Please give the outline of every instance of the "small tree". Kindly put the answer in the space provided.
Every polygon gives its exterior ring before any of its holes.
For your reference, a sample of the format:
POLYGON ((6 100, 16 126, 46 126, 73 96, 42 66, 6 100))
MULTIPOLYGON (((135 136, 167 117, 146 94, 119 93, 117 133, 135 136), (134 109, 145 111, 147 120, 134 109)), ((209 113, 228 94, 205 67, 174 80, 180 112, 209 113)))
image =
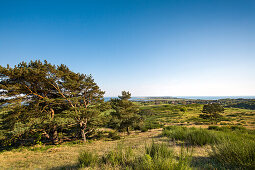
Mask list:
POLYGON ((122 91, 122 95, 115 99, 111 99, 110 104, 111 102, 112 109, 114 109, 114 112, 111 113, 113 120, 112 118, 112 122, 115 122, 115 128, 116 128, 121 131, 126 130, 126 131, 129 136, 130 132, 130 127, 131 127, 136 123, 140 122, 141 120, 141 118, 139 114, 138 115, 139 110, 138 107, 132 102, 128 100, 131 98, 131 93, 124 91, 122 91))
POLYGON ((200 114, 200 117, 204 119, 210 119, 211 122, 213 122, 217 123, 218 118, 222 117, 223 116, 219 113, 223 113, 224 111, 224 107, 219 104, 214 103, 212 104, 208 104, 203 106, 203 108, 202 113, 204 113, 204 114, 200 114))

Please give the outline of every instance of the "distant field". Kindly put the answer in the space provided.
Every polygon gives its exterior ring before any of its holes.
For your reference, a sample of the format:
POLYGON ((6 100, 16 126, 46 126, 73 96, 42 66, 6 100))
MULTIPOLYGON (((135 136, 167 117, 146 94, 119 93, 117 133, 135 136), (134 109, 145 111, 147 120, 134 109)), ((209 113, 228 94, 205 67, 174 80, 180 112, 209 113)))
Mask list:
MULTIPOLYGON (((180 125, 200 127, 207 127, 211 124, 210 123, 209 121, 201 118, 199 118, 199 116, 203 107, 203 105, 199 104, 181 105, 164 104, 160 105, 155 105, 141 106, 141 108, 146 116, 146 122, 158 122, 159 124, 166 125, 180 125)), ((225 108, 225 110, 223 114, 222 112, 223 118, 216 124, 220 126, 230 125, 234 125, 243 126, 249 129, 255 129, 255 110, 242 109, 238 108, 225 108)))

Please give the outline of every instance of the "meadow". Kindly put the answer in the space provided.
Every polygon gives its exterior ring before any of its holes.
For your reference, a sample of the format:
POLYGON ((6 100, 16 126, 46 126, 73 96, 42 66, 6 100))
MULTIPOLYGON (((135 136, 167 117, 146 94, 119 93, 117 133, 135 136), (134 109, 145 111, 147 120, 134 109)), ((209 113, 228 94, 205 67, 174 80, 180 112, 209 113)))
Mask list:
POLYGON ((142 124, 133 128, 130 135, 127 135, 123 132, 118 132, 109 128, 98 128, 96 137, 90 139, 84 144, 81 140, 77 140, 63 143, 58 145, 46 145, 41 143, 31 146, 23 146, 1 151, 0 156, 1 163, 0 169, 32 169, 36 168, 49 169, 215 169, 255 169, 255 110, 235 108, 225 108, 223 115, 217 123, 213 124, 209 121, 199 117, 203 106, 202 104, 188 104, 184 105, 168 104, 159 104, 143 103, 137 102, 144 120, 142 124))

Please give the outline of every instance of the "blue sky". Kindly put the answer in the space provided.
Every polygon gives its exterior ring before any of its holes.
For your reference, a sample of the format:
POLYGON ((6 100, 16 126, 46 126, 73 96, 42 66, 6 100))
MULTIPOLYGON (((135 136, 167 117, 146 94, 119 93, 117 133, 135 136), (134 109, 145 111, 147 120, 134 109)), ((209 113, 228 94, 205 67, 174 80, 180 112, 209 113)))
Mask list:
POLYGON ((255 95, 255 0, 136 0, 87 0, 79 1, 75 0, 43 1, 25 0, 19 1, 0 0, 0 64, 4 66, 9 63, 12 67, 22 61, 41 60, 45 59, 54 64, 66 64, 72 71, 88 74, 92 74, 99 86, 106 92, 106 96, 117 96, 123 90, 129 90, 133 96, 208 96, 255 95))

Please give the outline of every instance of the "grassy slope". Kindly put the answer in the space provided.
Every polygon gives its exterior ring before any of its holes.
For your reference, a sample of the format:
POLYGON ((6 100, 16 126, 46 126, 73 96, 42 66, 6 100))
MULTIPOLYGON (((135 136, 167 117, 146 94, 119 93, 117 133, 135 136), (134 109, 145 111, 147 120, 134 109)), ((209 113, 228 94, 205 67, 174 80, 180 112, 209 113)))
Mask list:
MULTIPOLYGON (((145 145, 151 143, 151 141, 168 143, 167 138, 158 136, 162 133, 162 129, 155 129, 150 131, 141 133, 136 133, 134 132, 123 140, 113 141, 104 141, 102 140, 98 141, 94 141, 90 143, 84 144, 73 144, 71 145, 65 144, 58 147, 54 146, 54 147, 48 149, 42 148, 35 151, 31 151, 32 148, 27 148, 16 150, 11 151, 7 151, 0 153, 0 161, 1 159, 0 169, 12 168, 15 169, 30 169, 39 168, 48 169, 55 168, 59 169, 64 168, 77 168, 77 159, 80 152, 84 150, 95 152, 102 155, 116 147, 118 143, 122 143, 123 141, 125 147, 131 146, 135 148, 143 150, 145 145)), ((206 157, 208 153, 205 151, 209 148, 193 147, 193 155, 195 158, 206 157)), ((181 146, 174 143, 170 143, 171 147, 177 152, 181 151, 180 150, 181 146)))
MULTIPOLYGON (((77 159, 80 152, 84 150, 92 151, 102 155, 116 147, 117 143, 121 142, 121 140, 115 141, 108 141, 100 140, 85 144, 64 144, 60 146, 35 147, 16 149, 18 150, 7 151, 0 153, 0 169, 12 168, 15 169, 28 169, 41 168, 45 169, 58 168, 77 168, 77 159)), ((203 121, 197 117, 201 114, 202 105, 192 105, 186 106, 186 112, 181 112, 179 106, 171 105, 154 105, 152 106, 142 106, 143 109, 148 109, 153 111, 152 115, 147 117, 147 121, 157 121, 162 124, 169 125, 180 124, 187 126, 208 127, 208 122, 200 122, 203 121)), ((175 151, 179 152, 181 147, 181 143, 170 142, 166 137, 158 137, 161 133, 161 129, 155 129, 147 132, 139 133, 134 133, 123 140, 125 146, 131 146, 140 149, 144 149, 145 144, 151 143, 152 139, 156 142, 164 142, 170 144, 175 151)), ((227 119, 219 123, 219 125, 233 124, 236 125, 242 125, 250 129, 255 129, 255 111, 253 110, 230 108, 226 108, 224 115, 227 119)), ((193 166, 200 168, 217 166, 208 156, 207 151, 211 148, 207 146, 200 147, 193 145, 193 166)))

